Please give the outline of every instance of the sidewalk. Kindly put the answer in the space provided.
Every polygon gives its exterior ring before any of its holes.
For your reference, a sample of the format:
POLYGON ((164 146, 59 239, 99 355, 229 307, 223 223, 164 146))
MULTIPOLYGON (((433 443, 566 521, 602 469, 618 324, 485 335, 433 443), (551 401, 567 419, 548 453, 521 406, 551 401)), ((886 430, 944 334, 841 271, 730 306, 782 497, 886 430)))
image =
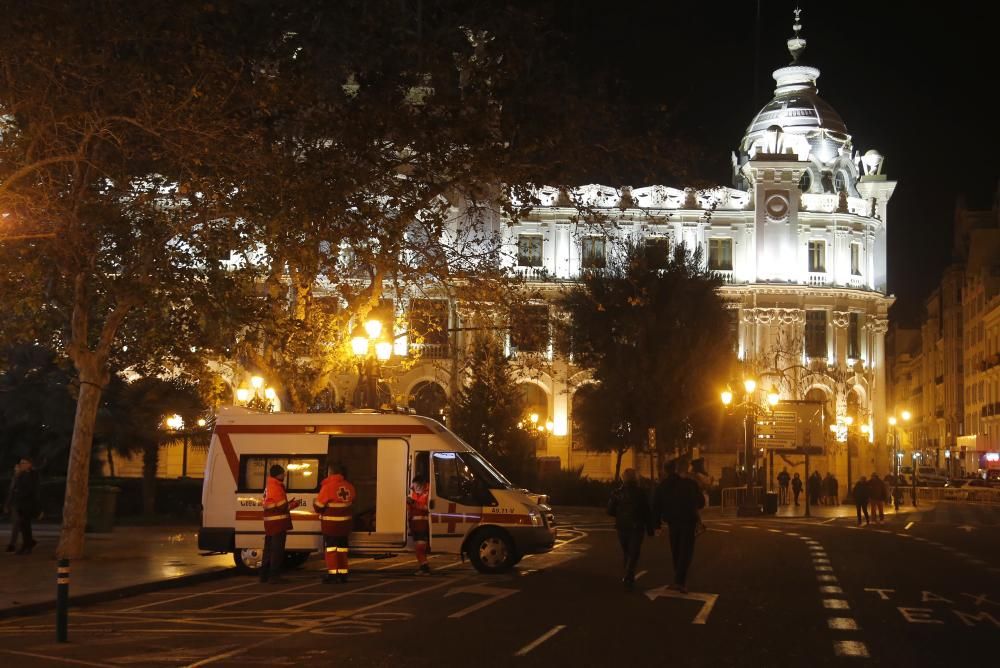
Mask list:
MULTIPOLYGON (((853 520, 857 519, 856 508, 853 504, 843 503, 837 506, 819 505, 810 505, 810 514, 811 518, 828 519, 849 518, 853 520)), ((801 502, 799 506, 789 505, 779 505, 777 514, 770 517, 785 518, 805 518, 805 504, 801 502)), ((903 514, 933 509, 934 503, 923 501, 917 509, 910 505, 901 505, 898 513, 903 514)), ((888 502, 885 506, 885 513, 887 517, 897 513, 888 502)))
MULTIPOLYGON (((146 526, 139 527, 117 526, 113 533, 86 534, 85 558, 71 562, 70 600, 76 605, 140 591, 171 587, 190 582, 222 576, 232 571, 233 561, 230 555, 201 556, 197 547, 196 528, 189 526, 182 527, 146 526)), ((0 552, 0 617, 29 613, 54 607, 56 593, 56 560, 54 556, 59 530, 59 526, 42 524, 35 527, 35 539, 38 543, 30 556, 0 552)), ((4 547, 10 535, 10 524, 0 524, 0 533, 4 538, 4 547)))

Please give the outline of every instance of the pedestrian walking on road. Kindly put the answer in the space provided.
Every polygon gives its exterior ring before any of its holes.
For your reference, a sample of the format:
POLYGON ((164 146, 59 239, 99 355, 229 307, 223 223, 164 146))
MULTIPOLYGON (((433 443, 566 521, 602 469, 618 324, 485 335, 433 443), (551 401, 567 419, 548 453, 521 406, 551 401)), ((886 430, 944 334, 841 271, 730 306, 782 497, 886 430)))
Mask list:
POLYGON ((418 474, 412 481, 410 494, 407 498, 407 515, 410 533, 414 543, 418 565, 417 575, 430 575, 430 570, 427 558, 429 539, 429 527, 427 479, 418 474))
POLYGON ((623 473, 623 484, 611 494, 608 505, 608 514, 615 518, 615 526, 623 554, 624 564, 624 574, 622 581, 626 590, 631 590, 635 579, 635 571, 639 557, 644 536, 653 534, 654 524, 649 502, 645 493, 639 486, 636 471, 629 467, 623 473))
POLYGON ((831 505, 840 506, 839 491, 839 481, 835 475, 831 475, 831 497, 830 501, 831 505))
POLYGON ((686 584, 688 571, 692 562, 695 538, 695 531, 699 520, 698 512, 704 505, 704 497, 700 491, 696 482, 683 476, 687 471, 687 462, 682 459, 669 462, 666 467, 668 475, 658 486, 654 497, 653 514, 657 524, 665 520, 668 526, 674 572, 674 584, 670 587, 683 593, 687 593, 686 584))
POLYGON ((821 476, 818 471, 814 471, 809 477, 807 483, 807 493, 809 497, 809 501, 811 505, 815 506, 819 505, 822 492, 823 481, 821 476))
POLYGON ((857 524, 861 527, 861 518, 863 513, 866 525, 870 524, 868 508, 869 496, 869 483, 862 474, 852 491, 855 503, 857 515, 857 524))
POLYGON ((869 481, 869 498, 871 519, 880 523, 884 523, 884 503, 886 499, 888 488, 882 479, 874 472, 869 481))
POLYGON ((5 511, 11 516, 12 532, 10 541, 6 550, 21 555, 29 555, 37 543, 33 538, 31 523, 38 514, 40 509, 38 472, 33 468, 33 461, 27 457, 22 457, 14 468, 14 475, 11 481, 5 505, 5 511), (21 539, 21 547, 18 549, 16 544, 19 535, 21 539))
POLYGON ((916 468, 914 466, 914 470, 911 476, 911 500, 913 507, 917 507, 917 486, 918 482, 916 468))
POLYGON ((328 475, 322 482, 320 491, 314 502, 314 509, 320 516, 325 552, 327 571, 322 580, 324 584, 347 583, 349 570, 348 555, 349 536, 353 527, 353 502, 356 497, 356 491, 353 485, 348 481, 346 468, 340 462, 329 465, 328 475))
POLYGON ((792 492, 794 501, 794 506, 799 506, 799 497, 803 487, 801 478, 797 471, 793 476, 791 483, 792 492))
POLYGON ((261 582, 269 582, 276 583, 281 581, 281 572, 285 555, 285 546, 288 532, 293 529, 290 511, 300 506, 298 501, 288 502, 284 484, 285 472, 282 466, 275 464, 270 467, 266 484, 263 511, 265 542, 259 577, 261 582))
POLYGON ((778 474, 777 479, 779 486, 779 503, 782 505, 788 505, 789 501, 789 489, 790 477, 787 471, 787 468, 783 468, 783 470, 778 474))

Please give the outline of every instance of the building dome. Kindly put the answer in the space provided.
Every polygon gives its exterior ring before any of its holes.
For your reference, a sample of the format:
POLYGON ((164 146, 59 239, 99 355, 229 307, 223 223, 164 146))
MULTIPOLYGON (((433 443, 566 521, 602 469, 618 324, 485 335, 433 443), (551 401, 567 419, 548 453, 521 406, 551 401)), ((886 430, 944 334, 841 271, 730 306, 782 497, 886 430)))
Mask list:
POLYGON ((763 137, 768 128, 776 125, 781 127, 783 134, 803 136, 811 146, 811 155, 823 162, 829 162, 838 156, 841 148, 850 148, 850 136, 841 117, 828 103, 819 96, 816 82, 820 75, 820 69, 802 64, 799 60, 807 41, 799 35, 801 25, 797 13, 794 25, 795 36, 786 42, 794 62, 776 70, 772 74, 777 84, 774 98, 764 106, 749 125, 740 145, 740 152, 747 158, 754 142, 763 137))

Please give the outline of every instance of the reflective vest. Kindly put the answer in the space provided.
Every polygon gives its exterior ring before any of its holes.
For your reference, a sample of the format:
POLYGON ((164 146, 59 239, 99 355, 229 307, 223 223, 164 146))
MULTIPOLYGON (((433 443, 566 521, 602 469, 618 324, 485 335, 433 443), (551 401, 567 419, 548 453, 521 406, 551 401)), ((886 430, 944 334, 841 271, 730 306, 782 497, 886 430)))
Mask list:
POLYGON ((268 476, 267 478, 263 509, 265 535, 275 535, 292 530, 293 526, 290 513, 290 508, 283 483, 274 477, 268 476))
POLYGON ((422 493, 412 492, 409 497, 413 502, 407 504, 407 512, 409 523, 410 532, 426 534, 429 533, 428 500, 428 494, 426 491, 422 493))
POLYGON ((341 475, 337 474, 329 476, 323 480, 320 491, 314 502, 314 508, 320 516, 322 533, 329 536, 346 536, 350 533, 353 526, 353 514, 352 505, 356 495, 355 487, 341 475))

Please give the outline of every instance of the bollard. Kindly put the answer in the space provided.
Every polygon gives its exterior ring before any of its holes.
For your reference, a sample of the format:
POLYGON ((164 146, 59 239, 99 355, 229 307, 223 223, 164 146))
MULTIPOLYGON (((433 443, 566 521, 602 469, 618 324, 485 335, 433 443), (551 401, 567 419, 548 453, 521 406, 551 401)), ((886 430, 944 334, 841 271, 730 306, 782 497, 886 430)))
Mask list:
POLYGON ((57 603, 56 620, 57 642, 68 642, 68 614, 70 571, 70 564, 69 559, 60 559, 58 563, 57 578, 57 603))

